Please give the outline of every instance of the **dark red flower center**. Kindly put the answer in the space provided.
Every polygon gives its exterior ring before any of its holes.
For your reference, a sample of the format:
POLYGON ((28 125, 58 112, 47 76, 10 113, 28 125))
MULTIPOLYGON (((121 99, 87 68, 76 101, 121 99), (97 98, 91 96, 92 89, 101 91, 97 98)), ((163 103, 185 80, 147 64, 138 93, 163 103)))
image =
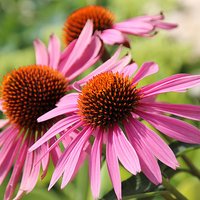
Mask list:
POLYGON ((83 88, 82 92, 79 96, 78 106, 80 110, 79 114, 86 123, 94 127, 100 127, 105 128, 121 121, 127 118, 131 113, 134 109, 137 104, 140 97, 138 93, 139 91, 136 86, 132 84, 128 77, 124 77, 123 74, 109 72, 105 72, 96 76, 92 79, 88 81, 88 82, 83 88))
POLYGON ((99 6, 88 6, 77 10, 70 15, 67 19, 66 21, 63 29, 64 33, 64 40, 66 44, 68 44, 75 39, 79 37, 80 34, 88 19, 94 20, 93 21, 94 27, 94 31, 97 30, 101 31, 106 29, 111 28, 114 22, 114 17, 112 13, 107 9, 103 7, 99 6))
POLYGON ((65 95, 67 88, 67 82, 63 75, 47 66, 43 66, 31 65, 33 66, 22 67, 18 69, 11 72, 11 73, 4 77, 2 88, 3 109, 5 114, 11 122, 19 126, 20 128, 29 129, 33 131, 40 131, 48 125, 49 121, 42 123, 37 123, 37 118, 54 108, 56 103, 58 102, 61 97, 65 95))

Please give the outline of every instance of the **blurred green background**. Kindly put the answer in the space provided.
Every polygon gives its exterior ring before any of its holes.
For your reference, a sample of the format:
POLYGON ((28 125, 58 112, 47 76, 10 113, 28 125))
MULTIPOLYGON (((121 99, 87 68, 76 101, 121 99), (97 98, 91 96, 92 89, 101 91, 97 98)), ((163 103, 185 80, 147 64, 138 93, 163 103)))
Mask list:
MULTIPOLYGON (((0 0, 0 81, 2 81, 3 76, 12 69, 20 66, 24 66, 35 62, 35 57, 32 43, 35 38, 39 38, 47 44, 50 33, 56 33, 62 39, 62 27, 67 16, 73 11, 83 6, 94 4, 99 4, 108 7, 115 15, 117 21, 124 20, 138 15, 151 14, 156 14, 163 10, 166 16, 166 21, 177 22, 181 21, 180 19, 188 18, 187 12, 188 6, 184 4, 184 1, 168 0, 151 0, 147 1, 143 0, 96 0, 80 0, 78 1, 66 0, 0 0)), ((188 30, 182 27, 187 27, 179 23, 179 28, 170 32, 162 31, 154 38, 142 38, 130 37, 132 49, 131 52, 135 61, 141 64, 145 61, 156 61, 160 67, 160 72, 146 79, 144 83, 149 83, 170 75, 177 73, 185 73, 200 74, 200 58, 197 44, 193 43, 194 37, 197 37, 197 33, 193 35, 186 37, 188 30)), ((47 177, 42 182, 38 181, 38 185, 33 191, 22 199, 31 200, 38 198, 44 200, 60 200, 64 199, 75 200, 91 200, 91 195, 88 177, 87 162, 81 170, 75 180, 71 183, 63 190, 59 189, 60 185, 59 183, 48 193, 47 188, 53 169, 49 170, 47 177)), ((199 200, 200 193, 198 189, 200 188, 200 183, 198 179, 186 174, 179 174, 173 178, 172 182, 183 194, 187 196, 189 200, 199 200)), ((191 90, 187 93, 179 94, 169 94, 162 95, 160 99, 175 103, 189 103, 199 105, 200 99, 200 92, 199 87, 191 90)), ((102 172, 102 181, 101 196, 112 188, 104 165, 102 172)), ((200 150, 187 153, 196 166, 200 167, 200 150)), ((0 188, 0 199, 2 199, 6 184, 6 180, 0 188)), ((126 171, 122 169, 122 180, 126 179, 129 175, 126 171)), ((191 19, 191 24, 196 19, 191 19)), ((185 164, 180 160, 181 165, 185 164)), ((194 124, 199 127, 199 123, 194 124)), ((162 199, 160 196, 156 199, 162 199)))

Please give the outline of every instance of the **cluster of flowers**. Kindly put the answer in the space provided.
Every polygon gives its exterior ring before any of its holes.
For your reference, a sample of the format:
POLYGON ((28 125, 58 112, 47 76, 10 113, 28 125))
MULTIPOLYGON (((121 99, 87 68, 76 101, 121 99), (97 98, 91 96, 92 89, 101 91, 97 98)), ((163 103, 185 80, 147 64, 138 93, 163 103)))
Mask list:
POLYGON ((172 151, 164 141, 151 129, 140 122, 144 120, 162 133, 177 140, 190 143, 200 143, 200 131, 195 127, 179 119, 165 114, 170 114, 194 120, 200 120, 200 106, 193 105, 160 103, 155 100, 157 95, 168 92, 184 92, 189 88, 200 84, 200 75, 176 74, 154 83, 138 88, 137 84, 144 78, 157 72, 159 66, 153 62, 145 62, 136 73, 138 65, 133 62, 130 53, 120 58, 120 53, 124 45, 130 47, 127 34, 145 37, 153 36, 157 29, 173 29, 177 25, 163 22, 164 16, 160 14, 155 16, 142 16, 118 23, 114 23, 114 16, 106 9, 99 6, 89 6, 76 11, 69 16, 65 24, 64 33, 66 48, 61 52, 60 42, 55 35, 51 35, 48 48, 38 39, 34 41, 36 64, 22 67, 14 70, 4 77, 1 88, 0 109, 5 115, 6 119, 0 119, 0 127, 2 131, 0 135, 0 185, 12 169, 12 173, 6 189, 4 199, 8 200, 12 198, 18 183, 20 183, 19 189, 14 199, 20 199, 22 195, 33 190, 42 169, 42 179, 46 175, 51 157, 55 169, 50 183, 49 190, 63 174, 61 188, 65 187, 75 176, 85 159, 89 157, 89 172, 93 197, 97 200, 100 190, 100 176, 102 147, 105 146, 105 155, 108 170, 117 198, 122 199, 119 161, 130 172, 134 175, 141 171, 155 184, 162 183, 162 178, 157 159, 174 169, 179 165, 172 151), (120 45, 116 52, 102 64, 80 80, 76 78, 101 59, 105 51, 105 44, 112 45, 116 44, 120 45), (61 143, 64 148, 63 152, 60 147, 61 143))

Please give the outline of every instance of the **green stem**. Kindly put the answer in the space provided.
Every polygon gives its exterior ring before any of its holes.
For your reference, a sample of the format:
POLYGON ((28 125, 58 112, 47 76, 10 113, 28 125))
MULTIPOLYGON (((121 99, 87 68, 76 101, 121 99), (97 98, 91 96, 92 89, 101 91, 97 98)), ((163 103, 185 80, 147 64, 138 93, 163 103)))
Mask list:
MULTIPOLYGON (((123 199, 123 200, 127 200, 135 198, 137 199, 148 198, 158 196, 168 195, 171 194, 167 191, 158 191, 154 192, 149 192, 141 194, 137 194, 128 196, 124 196, 123 199)), ((170 199, 168 200, 175 200, 172 198, 170 199)))
POLYGON ((177 190, 174 186, 170 184, 170 182, 163 177, 163 182, 162 183, 165 188, 175 196, 177 200, 187 200, 187 198, 177 190))
POLYGON ((190 169, 193 175, 197 177, 199 180, 200 178, 200 169, 199 171, 196 167, 190 160, 186 155, 183 155, 181 156, 184 161, 190 169))
POLYGON ((169 192, 168 193, 164 193, 160 195, 166 200, 176 200, 174 197, 173 198, 169 192))

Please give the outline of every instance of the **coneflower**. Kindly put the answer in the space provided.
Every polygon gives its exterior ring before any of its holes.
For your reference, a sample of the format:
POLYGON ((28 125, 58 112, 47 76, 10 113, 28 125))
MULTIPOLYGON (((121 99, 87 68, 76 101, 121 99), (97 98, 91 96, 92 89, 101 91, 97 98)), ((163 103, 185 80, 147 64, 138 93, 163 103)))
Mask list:
MULTIPOLYGON (((35 186, 39 176, 41 165, 43 170, 42 179, 47 171, 49 163, 49 157, 51 156, 54 164, 56 164, 57 160, 61 153, 59 147, 55 148, 51 153, 47 155, 36 165, 40 157, 48 150, 48 146, 55 142, 57 138, 53 138, 48 142, 44 143, 42 146, 32 153, 28 153, 28 148, 34 144, 60 117, 41 123, 37 123, 37 118, 54 108, 59 99, 65 95, 70 88, 74 78, 97 61, 101 50, 101 40, 93 34, 93 26, 91 21, 88 21, 78 39, 73 41, 62 53, 60 50, 60 43, 57 37, 53 35, 50 38, 48 49, 46 49, 45 45, 38 39, 34 42, 36 54, 36 64, 18 68, 5 76, 1 88, 0 109, 7 118, 0 121, 0 128, 4 129, 0 135, 0 185, 13 167, 12 173, 8 184, 6 190, 4 198, 6 200, 12 199, 13 193, 22 175, 21 182, 18 193, 15 199, 19 199, 24 193, 29 193, 35 186)), ((68 140, 63 143, 65 147, 68 140)))
POLYGON ((66 113, 66 117, 58 122, 45 133, 30 149, 31 152, 44 144, 57 134, 62 133, 62 136, 48 149, 47 153, 54 149, 58 144, 61 141, 75 130, 80 130, 79 134, 72 140, 59 159, 52 177, 49 188, 53 186, 63 174, 61 188, 65 187, 74 175, 79 164, 79 160, 84 152, 85 144, 90 142, 92 146, 89 156, 89 170, 92 194, 95 199, 99 198, 100 184, 100 169, 101 163, 102 145, 105 144, 106 148, 106 161, 109 174, 116 194, 118 199, 122 199, 121 192, 121 184, 119 168, 119 161, 130 173, 135 174, 141 171, 155 184, 162 183, 162 178, 157 159, 174 169, 179 166, 175 156, 172 151, 168 146, 154 131, 140 121, 144 119, 156 129, 168 136, 177 140, 190 143, 200 143, 200 131, 195 127, 181 120, 164 114, 170 114, 194 120, 200 120, 200 106, 159 103, 154 100, 155 96, 163 93, 172 92, 182 92, 189 88, 200 84, 200 75, 177 74, 154 83, 140 88, 137 85, 142 79, 158 71, 158 67, 155 63, 151 62, 144 63, 135 76, 131 78, 138 66, 134 63, 127 65, 125 57, 120 61, 116 61, 116 54, 113 57, 86 77, 75 84, 77 92, 64 96, 58 103, 56 108, 41 116, 37 121, 42 122, 66 113))

